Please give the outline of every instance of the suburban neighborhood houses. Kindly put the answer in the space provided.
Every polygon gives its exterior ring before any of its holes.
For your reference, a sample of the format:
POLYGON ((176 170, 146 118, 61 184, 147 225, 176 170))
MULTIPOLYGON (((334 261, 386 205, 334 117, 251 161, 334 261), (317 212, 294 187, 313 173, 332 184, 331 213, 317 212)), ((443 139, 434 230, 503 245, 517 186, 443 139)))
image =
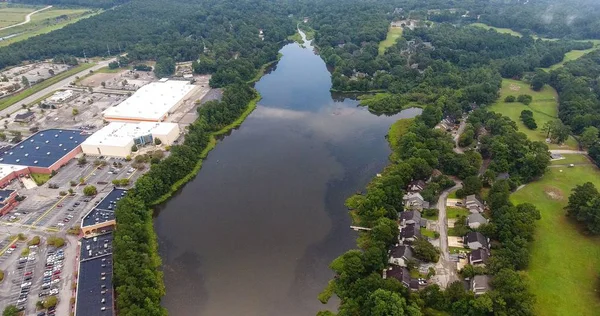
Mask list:
MULTIPOLYGON (((389 266, 382 272, 383 278, 395 278, 408 289, 415 290, 432 283, 437 283, 442 289, 458 279, 459 272, 467 266, 480 267, 485 267, 491 255, 490 250, 490 239, 479 230, 489 223, 486 213, 487 209, 485 204, 475 195, 468 195, 462 199, 457 197, 447 198, 448 195, 460 188, 460 184, 447 190, 445 195, 440 194, 437 206, 423 196, 427 187, 432 181, 432 177, 428 181, 420 180, 414 180, 404 189, 406 193, 403 198, 404 211, 398 213, 398 221, 399 233, 397 242, 388 250, 389 266), (424 244, 440 254, 438 262, 423 260, 422 255, 424 244), (439 218, 443 218, 448 223, 441 223, 439 218), (448 238, 447 242, 442 242, 441 238, 448 238)), ((490 287, 489 283, 490 277, 486 275, 476 275, 470 278, 464 278, 463 283, 467 289, 478 295, 485 293, 490 287)))

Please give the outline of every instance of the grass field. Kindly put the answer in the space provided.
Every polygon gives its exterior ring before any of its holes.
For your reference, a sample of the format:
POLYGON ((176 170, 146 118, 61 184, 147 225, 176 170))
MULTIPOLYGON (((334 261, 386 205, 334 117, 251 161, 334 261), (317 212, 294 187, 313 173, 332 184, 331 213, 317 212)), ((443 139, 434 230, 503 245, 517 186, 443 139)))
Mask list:
MULTIPOLYGON (((524 133, 532 140, 545 142, 546 135, 541 130, 544 124, 549 121, 558 120, 558 114, 557 95, 555 90, 551 87, 546 85, 541 91, 533 91, 526 82, 508 79, 503 79, 499 100, 487 109, 504 115, 516 122, 519 130, 524 133), (538 127, 536 130, 531 130, 525 127, 519 117, 522 110, 531 110, 538 127), (533 100, 531 104, 527 106, 519 102, 505 103, 504 98, 509 95, 517 96, 521 94, 527 94, 532 96, 533 100)), ((561 148, 566 149, 577 149, 577 142, 573 137, 569 137, 565 144, 561 145, 553 144, 548 144, 551 149, 561 148)))
POLYGON ((446 210, 448 219, 455 219, 461 216, 467 216, 471 213, 466 209, 464 208, 454 207, 448 206, 446 210))
POLYGON ((480 23, 474 23, 469 25, 473 26, 488 29, 493 29, 500 33, 509 34, 515 36, 522 37, 522 34, 516 31, 506 28, 499 28, 487 25, 488 24, 480 23))
POLYGON ((551 165, 559 165, 578 164, 588 164, 592 165, 594 163, 588 159, 587 156, 578 154, 563 154, 564 158, 565 159, 555 160, 551 161, 551 165))
POLYGON ((43 6, 28 6, 20 5, 16 6, 12 5, 2 4, 0 7, 0 27, 4 27, 19 23, 24 22, 26 15, 39 9, 43 6))
POLYGON ((17 94, 0 100, 0 110, 4 109, 15 103, 20 101, 31 95, 48 87, 68 77, 77 73, 93 66, 93 64, 80 64, 80 65, 69 70, 65 72, 59 74, 33 86, 17 94))
POLYGON ((522 189, 513 194, 511 198, 515 203, 529 202, 537 206, 541 213, 541 219, 537 224, 536 237, 531 250, 531 261, 528 273, 533 294, 537 296, 536 315, 547 316, 572 315, 597 315, 600 308, 600 299, 596 290, 598 284, 597 279, 600 269, 600 238, 591 238, 580 233, 579 228, 566 219, 564 208, 568 201, 568 197, 575 185, 590 181, 600 188, 600 172, 593 164, 571 168, 549 168, 544 176, 538 181, 528 184, 522 189))
POLYGON ((420 228, 420 232, 423 236, 431 238, 436 238, 436 236, 435 232, 422 227, 420 228))
POLYGON ((390 26, 385 40, 380 42, 379 45, 379 55, 383 55, 384 54, 386 49, 392 46, 396 43, 397 39, 401 37, 402 36, 403 28, 393 27, 390 26))
POLYGON ((0 37, 3 37, 14 34, 19 34, 18 36, 12 37, 6 40, 0 41, 0 47, 9 45, 12 43, 24 40, 33 36, 47 33, 61 28, 67 25, 101 12, 100 10, 92 11, 88 9, 70 9, 53 8, 34 14, 31 18, 31 22, 23 25, 1 31, 0 32, 0 37), (57 20, 57 18, 61 16, 66 16, 69 18, 57 20))
POLYGON ((32 178, 38 186, 40 186, 47 182, 50 178, 50 174, 32 173, 31 176, 32 178))
POLYGON ((589 40, 594 43, 594 47, 584 50, 574 50, 566 53, 564 58, 563 61, 559 62, 560 63, 555 64, 548 68, 543 69, 547 71, 556 69, 563 66, 566 62, 570 61, 575 60, 591 52, 600 48, 600 40, 589 40))

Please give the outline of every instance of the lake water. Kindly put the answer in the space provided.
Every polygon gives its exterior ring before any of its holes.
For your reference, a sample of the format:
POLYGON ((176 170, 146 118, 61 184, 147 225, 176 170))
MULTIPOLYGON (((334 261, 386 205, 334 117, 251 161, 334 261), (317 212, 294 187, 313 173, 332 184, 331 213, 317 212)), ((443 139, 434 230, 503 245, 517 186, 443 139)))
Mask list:
POLYGON ((161 208, 155 222, 167 291, 162 303, 173 316, 206 315, 243 315, 247 316, 284 315, 314 315, 321 309, 335 309, 337 301, 323 306, 316 297, 333 275, 328 266, 333 259, 354 246, 356 235, 349 227, 350 219, 343 201, 352 194, 363 190, 368 181, 385 167, 390 152, 385 137, 390 125, 401 117, 415 117, 420 109, 410 109, 392 117, 372 115, 355 100, 331 97, 330 75, 322 59, 314 53, 312 47, 303 48, 297 44, 288 44, 280 50, 283 56, 279 63, 255 85, 262 97, 257 108, 239 128, 223 139, 209 155, 197 177, 161 208))

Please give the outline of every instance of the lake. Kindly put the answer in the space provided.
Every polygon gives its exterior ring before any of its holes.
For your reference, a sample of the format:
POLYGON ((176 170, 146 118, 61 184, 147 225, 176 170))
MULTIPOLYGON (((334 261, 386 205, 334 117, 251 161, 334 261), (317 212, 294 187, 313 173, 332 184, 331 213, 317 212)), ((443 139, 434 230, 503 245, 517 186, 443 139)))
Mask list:
POLYGON ((333 274, 328 266, 332 260, 355 245, 356 233, 350 230, 350 218, 344 202, 347 197, 364 189, 369 180, 385 167, 390 152, 385 137, 390 125, 401 117, 415 117, 421 109, 409 109, 393 116, 377 116, 358 106, 358 101, 332 96, 330 76, 325 64, 309 44, 306 48, 294 43, 281 48, 282 58, 255 86, 262 98, 257 108, 239 128, 223 139, 209 155, 198 175, 167 203, 160 208, 155 223, 163 266, 166 290, 163 304, 173 316, 206 315, 315 315, 318 310, 336 308, 336 299, 324 306, 316 298, 333 274))

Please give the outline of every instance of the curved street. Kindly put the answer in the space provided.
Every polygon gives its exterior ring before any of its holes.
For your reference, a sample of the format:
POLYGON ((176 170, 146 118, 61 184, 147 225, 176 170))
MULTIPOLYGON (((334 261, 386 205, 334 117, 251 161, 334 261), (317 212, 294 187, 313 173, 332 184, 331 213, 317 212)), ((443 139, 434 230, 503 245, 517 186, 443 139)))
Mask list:
POLYGON ((53 7, 52 5, 47 6, 47 7, 37 10, 26 15, 25 20, 25 21, 15 24, 0 28, 0 32, 1 31, 15 27, 29 23, 31 20, 31 16, 42 11, 49 9, 53 7))

